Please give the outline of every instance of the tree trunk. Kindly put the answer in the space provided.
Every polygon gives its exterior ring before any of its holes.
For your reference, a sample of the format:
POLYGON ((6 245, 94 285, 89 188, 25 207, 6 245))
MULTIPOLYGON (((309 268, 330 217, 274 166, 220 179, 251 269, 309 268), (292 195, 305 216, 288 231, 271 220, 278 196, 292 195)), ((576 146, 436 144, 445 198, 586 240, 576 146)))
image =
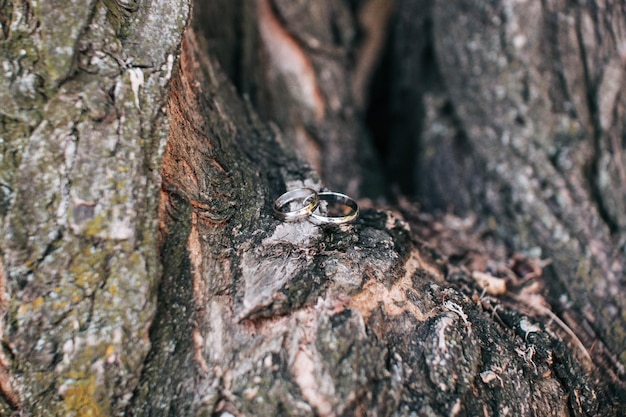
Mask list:
POLYGON ((618 366, 621 376, 626 362, 626 300, 624 296, 626 239, 625 98, 620 91, 625 80, 626 6, 622 3, 544 1, 540 2, 482 2, 467 0, 456 2, 400 2, 394 36, 393 80, 390 100, 396 118, 390 129, 390 162, 397 177, 408 180, 404 190, 416 193, 424 208, 452 208, 458 213, 475 212, 491 232, 503 237, 512 249, 551 260, 546 282, 553 308, 580 330, 579 335, 592 348, 592 353, 618 366), (407 157, 405 164, 396 163, 407 143, 419 145, 421 151, 407 157))
POLYGON ((157 207, 159 198, 161 162, 167 138, 168 122, 164 110, 169 94, 169 84, 190 6, 184 0, 151 5, 117 1, 1 1, 2 43, 0 130, 2 153, 2 267, 0 275, 4 315, 3 352, 0 358, 1 415, 98 415, 120 415, 130 400, 151 344, 147 333, 156 307, 156 293, 161 273, 158 248, 157 207))
POLYGON ((192 24, 187 28, 188 3, 107 1, 84 4, 58 0, 52 4, 18 1, 0 3, 3 34, 2 123, 2 267, 3 350, 0 359, 0 415, 272 416, 619 415, 626 413, 623 364, 623 286, 618 242, 623 235, 619 204, 625 195, 611 175, 619 173, 622 148, 602 145, 618 134, 622 96, 604 84, 623 79, 622 66, 613 67, 619 42, 599 48, 585 25, 617 34, 625 16, 592 8, 596 18, 588 22, 586 5, 503 3, 397 2, 395 17, 388 1, 296 2, 278 0, 197 2, 192 24), (429 214, 401 197, 393 207, 361 199, 361 215, 355 223, 338 227, 278 221, 270 206, 283 191, 304 185, 377 198, 384 192, 383 171, 364 120, 366 114, 379 113, 373 136, 383 134, 388 143, 381 147, 397 164, 385 171, 408 193, 416 193, 425 208, 452 207, 460 214, 477 213, 464 219, 429 214), (589 114, 558 110, 566 90, 572 107, 583 101, 589 114), (605 125, 599 103, 606 100, 614 111, 605 125), (536 245, 553 263, 529 256, 536 245), (382 106, 377 85, 386 82, 389 90, 382 106), (585 63, 581 85, 575 51, 585 63), (591 91, 592 67, 612 80, 599 75, 591 91), (573 304, 552 300, 563 293, 573 304), (548 50, 563 58, 548 61, 548 50))

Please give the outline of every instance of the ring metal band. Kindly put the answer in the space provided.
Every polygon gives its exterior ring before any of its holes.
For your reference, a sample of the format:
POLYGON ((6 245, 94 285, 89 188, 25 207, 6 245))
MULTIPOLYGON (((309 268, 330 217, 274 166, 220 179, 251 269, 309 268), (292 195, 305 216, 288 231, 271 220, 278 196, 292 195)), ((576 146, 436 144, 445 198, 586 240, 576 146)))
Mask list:
POLYGON ((347 206, 351 209, 348 214, 340 216, 329 216, 321 214, 319 209, 313 211, 310 215, 309 220, 313 223, 318 225, 325 224, 343 224, 355 220, 359 214, 359 207, 356 201, 346 195, 339 193, 330 191, 328 192, 321 192, 317 194, 320 201, 326 201, 330 203, 336 203, 347 206))
POLYGON ((273 205, 273 209, 277 217, 282 220, 288 222, 294 222, 309 217, 318 206, 319 202, 319 197, 317 192, 310 188, 299 188, 297 189, 286 192, 276 199, 273 205), (301 201, 301 205, 294 210, 290 211, 283 210, 291 203, 296 201, 301 201))

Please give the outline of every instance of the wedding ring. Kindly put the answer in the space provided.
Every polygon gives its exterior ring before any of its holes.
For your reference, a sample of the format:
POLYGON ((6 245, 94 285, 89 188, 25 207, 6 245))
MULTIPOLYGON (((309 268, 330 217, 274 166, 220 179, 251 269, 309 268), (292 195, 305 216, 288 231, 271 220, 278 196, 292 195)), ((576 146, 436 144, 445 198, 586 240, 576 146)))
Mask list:
POLYGON ((319 202, 319 198, 318 194, 315 190, 308 188, 301 188, 289 191, 283 194, 274 201, 273 208, 274 212, 279 219, 288 222, 295 222, 303 219, 309 217, 318 206, 319 202), (294 210, 289 210, 289 204, 293 202, 300 202, 299 206, 294 210))
MULTIPOLYGON (((318 208, 310 213, 309 220, 313 223, 318 225, 325 224, 340 224, 349 222, 355 220, 359 214, 359 208, 357 202, 346 195, 339 193, 330 191, 328 192, 321 192, 317 194, 319 201, 326 201, 330 204, 335 203, 332 205, 342 205, 350 209, 346 214, 337 216, 333 215, 321 214, 322 207, 318 208)), ((328 212, 328 207, 326 207, 324 211, 328 212)))

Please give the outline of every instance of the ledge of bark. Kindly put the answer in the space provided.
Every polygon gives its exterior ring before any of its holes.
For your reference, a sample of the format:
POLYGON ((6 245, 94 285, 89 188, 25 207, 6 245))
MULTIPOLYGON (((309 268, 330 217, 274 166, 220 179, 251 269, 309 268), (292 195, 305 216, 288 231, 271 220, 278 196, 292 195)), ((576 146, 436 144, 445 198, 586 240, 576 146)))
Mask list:
POLYGON ((194 37, 188 32, 184 41, 180 69, 175 75, 169 107, 171 130, 165 159, 161 215, 165 271, 159 294, 159 308, 151 331, 152 349, 131 409, 139 415, 208 415, 227 412, 233 415, 337 416, 342 415, 455 415, 500 414, 521 415, 612 415, 622 408, 611 400, 621 389, 618 379, 603 380, 592 359, 563 328, 546 320, 552 314, 540 294, 525 286, 487 298, 466 269, 454 267, 422 241, 420 223, 414 219, 414 231, 398 212, 364 207, 360 220, 349 226, 322 228, 308 223, 284 224, 272 217, 271 203, 286 187, 322 185, 310 170, 279 145, 280 131, 266 129, 249 105, 239 99, 215 62, 200 53, 194 37))

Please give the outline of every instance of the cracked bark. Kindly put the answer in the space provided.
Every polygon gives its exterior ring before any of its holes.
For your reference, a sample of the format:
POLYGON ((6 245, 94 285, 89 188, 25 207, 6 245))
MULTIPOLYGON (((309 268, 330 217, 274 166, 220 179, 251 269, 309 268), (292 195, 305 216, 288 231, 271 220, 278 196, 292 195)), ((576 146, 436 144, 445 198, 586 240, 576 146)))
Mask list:
POLYGON ((156 209, 160 184, 160 168, 168 124, 162 107, 167 103, 167 90, 189 7, 183 0, 156 7, 133 7, 125 2, 80 2, 72 1, 34 2, 18 0, 0 3, 3 29, 0 125, 1 150, 2 264, 3 315, 2 384, 3 400, 0 406, 0 415, 120 415, 132 394, 150 345, 147 332, 155 309, 155 296, 161 268, 158 260, 156 209))
MULTIPOLYGON (((586 260, 600 272, 618 258, 609 249, 622 229, 614 219, 611 236, 597 224, 618 212, 616 204, 592 205, 611 181, 586 188, 570 157, 584 165, 586 150, 594 149, 597 162, 587 173, 603 172, 602 143, 618 146, 597 132, 590 143, 583 134, 552 144, 563 135, 539 105, 522 116, 541 136, 525 148, 497 146, 487 130, 522 138, 524 129, 509 122, 522 84, 532 93, 534 61, 544 51, 527 39, 529 76, 515 73, 516 66, 493 67, 488 60, 503 47, 515 63, 518 30, 528 37, 537 34, 514 19, 543 24, 563 36, 564 57, 571 40, 555 26, 557 3, 478 8, 434 2, 432 6, 399 1, 397 17, 389 21, 389 2, 258 1, 196 3, 194 23, 186 31, 188 4, 109 1, 82 4, 60 0, 54 7, 77 12, 59 16, 35 2, 1 2, 4 51, 2 127, 2 262, 0 270, 0 306, 5 316, 0 361, 1 415, 227 415, 242 416, 620 415, 626 412, 623 369, 617 332, 625 321, 601 314, 600 293, 576 293, 587 279, 607 293, 618 275, 581 272, 574 278, 565 259, 586 260), (288 187, 327 187, 357 195, 379 196, 380 174, 367 164, 373 149, 362 120, 366 90, 385 36, 359 34, 362 27, 393 30, 398 72, 390 93, 403 95, 402 121, 389 134, 392 156, 404 139, 402 127, 413 122, 410 140, 422 147, 420 169, 445 170, 452 183, 438 184, 443 175, 428 177, 442 193, 420 194, 424 206, 453 205, 479 213, 475 217, 431 216, 402 198, 390 208, 361 199, 362 215, 353 225, 334 227, 281 223, 272 216, 271 201, 288 187), (589 298, 591 311, 550 302, 558 290, 580 303, 589 298), (552 259, 552 264, 510 251, 539 245, 552 259), (556 217, 559 227, 518 221, 521 213, 556 217), (441 68, 424 68, 424 49, 431 47, 441 68), (580 247, 559 243, 556 229, 574 235, 580 247), (484 93, 495 79, 504 83, 504 97, 484 93), (554 202, 533 188, 536 179, 555 194, 554 202), (474 35, 478 53, 468 55, 460 39, 472 41, 474 35), (578 202, 565 210, 556 197, 562 194, 578 202), (489 26, 492 17, 507 18, 503 28, 489 26), (553 10, 555 20, 534 18, 553 10), (471 73, 475 60, 483 72, 471 73)), ((549 75, 547 85, 566 86, 571 102, 588 99, 575 81, 581 73, 552 72, 536 64, 549 75)), ((609 86, 622 72, 607 63, 601 82, 605 107, 622 98, 609 86)), ((581 130, 619 123, 619 105, 607 124, 591 114, 579 122, 581 130)), ((575 45, 591 41, 580 30, 575 45)), ((583 5, 571 12, 583 22, 583 5)), ((620 307, 617 295, 605 300, 620 307)))

